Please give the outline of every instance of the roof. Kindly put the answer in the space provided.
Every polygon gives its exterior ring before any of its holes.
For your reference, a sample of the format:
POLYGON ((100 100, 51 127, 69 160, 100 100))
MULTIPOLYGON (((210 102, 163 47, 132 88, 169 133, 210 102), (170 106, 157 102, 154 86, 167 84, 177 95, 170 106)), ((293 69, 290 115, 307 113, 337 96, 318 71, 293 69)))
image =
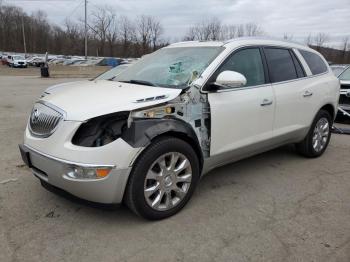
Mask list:
POLYGON ((245 45, 264 45, 279 46, 293 48, 308 50, 313 50, 310 48, 302 44, 290 41, 283 40, 267 37, 239 37, 230 40, 224 41, 188 41, 176 43, 169 45, 168 47, 186 47, 209 46, 225 46, 229 47, 245 45))

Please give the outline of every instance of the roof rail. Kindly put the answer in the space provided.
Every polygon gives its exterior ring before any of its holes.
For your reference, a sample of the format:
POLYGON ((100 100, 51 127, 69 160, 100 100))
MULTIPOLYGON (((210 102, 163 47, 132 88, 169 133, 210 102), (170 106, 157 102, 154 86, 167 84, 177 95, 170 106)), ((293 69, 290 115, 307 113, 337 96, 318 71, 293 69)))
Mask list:
POLYGON ((197 43, 201 41, 195 40, 191 40, 189 41, 184 41, 172 43, 171 42, 170 46, 173 45, 181 44, 188 43, 197 43))
POLYGON ((228 40, 223 43, 225 44, 241 40, 270 40, 282 42, 296 44, 300 45, 305 46, 305 45, 299 42, 288 40, 280 38, 275 37, 263 36, 249 36, 245 37, 239 37, 231 39, 228 40))

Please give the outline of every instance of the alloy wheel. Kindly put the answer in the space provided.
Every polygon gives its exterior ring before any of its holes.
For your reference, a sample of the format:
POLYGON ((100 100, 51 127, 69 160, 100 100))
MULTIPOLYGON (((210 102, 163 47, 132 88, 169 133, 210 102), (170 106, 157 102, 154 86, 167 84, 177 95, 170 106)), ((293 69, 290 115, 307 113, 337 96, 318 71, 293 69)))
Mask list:
POLYGON ((172 152, 161 155, 157 160, 155 160, 147 172, 144 184, 144 196, 147 203, 150 207, 158 211, 163 211, 168 210, 178 205, 184 198, 188 192, 192 181, 192 171, 191 164, 187 157, 180 153, 176 152, 172 152))
POLYGON ((328 118, 323 117, 318 120, 314 129, 312 141, 313 149, 317 152, 318 152, 322 151, 327 143, 328 138, 330 133, 330 128, 329 121, 326 119, 328 118))

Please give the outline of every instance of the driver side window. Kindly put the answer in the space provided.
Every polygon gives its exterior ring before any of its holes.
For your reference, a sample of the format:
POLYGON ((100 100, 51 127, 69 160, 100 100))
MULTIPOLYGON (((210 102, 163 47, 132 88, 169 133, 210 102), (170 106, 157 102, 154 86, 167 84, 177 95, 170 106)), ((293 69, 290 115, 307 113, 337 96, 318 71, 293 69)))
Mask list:
POLYGON ((265 79, 263 62, 261 56, 259 48, 248 48, 236 52, 226 60, 220 68, 218 73, 229 70, 230 71, 234 71, 240 73, 246 77, 247 81, 245 87, 260 85, 265 84, 265 79))

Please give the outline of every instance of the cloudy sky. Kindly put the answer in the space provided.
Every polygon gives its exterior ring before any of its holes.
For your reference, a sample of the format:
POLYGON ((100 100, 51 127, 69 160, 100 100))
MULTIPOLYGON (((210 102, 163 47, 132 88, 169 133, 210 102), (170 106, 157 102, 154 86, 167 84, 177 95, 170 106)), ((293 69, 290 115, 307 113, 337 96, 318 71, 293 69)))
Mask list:
MULTIPOLYGON (((339 44, 345 35, 350 35, 350 0, 196 0, 88 0, 88 8, 91 12, 97 6, 109 6, 114 9, 116 13, 126 15, 132 18, 142 14, 156 16, 163 24, 165 31, 164 36, 171 41, 181 40, 189 26, 207 18, 216 17, 220 19, 222 23, 233 24, 253 22, 260 25, 268 35, 275 37, 283 37, 284 33, 292 34, 295 41, 302 41, 310 33, 315 34, 321 31, 332 36, 328 44, 332 46, 339 44)), ((19 5, 29 13, 40 9, 46 12, 50 20, 61 25, 66 18, 77 19, 83 17, 83 0, 3 0, 3 2, 19 5)))

